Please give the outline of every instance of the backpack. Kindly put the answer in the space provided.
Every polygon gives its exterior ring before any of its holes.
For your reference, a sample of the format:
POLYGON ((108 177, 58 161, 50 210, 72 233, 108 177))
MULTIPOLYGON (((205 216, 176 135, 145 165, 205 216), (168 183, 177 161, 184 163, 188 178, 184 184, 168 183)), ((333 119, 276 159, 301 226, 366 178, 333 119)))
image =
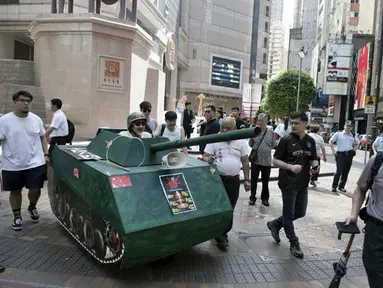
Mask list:
MULTIPOLYGON (((161 129, 160 136, 163 136, 164 130, 165 132, 166 124, 162 124, 161 129)), ((180 136, 180 140, 181 138, 182 133, 180 136)))
POLYGON ((67 118, 68 128, 68 132, 69 132, 67 136, 67 144, 68 142, 71 146, 72 144, 72 142, 74 137, 75 131, 75 127, 73 123, 69 120, 67 118))
POLYGON ((166 127, 166 124, 162 124, 161 129, 160 137, 161 136, 163 136, 164 131, 166 127))
MULTIPOLYGON (((371 169, 371 177, 369 181, 368 182, 367 189, 372 190, 372 186, 374 181, 374 179, 377 174, 383 163, 383 152, 378 152, 374 160, 374 162, 371 169)), ((359 212, 359 216, 365 223, 366 221, 368 216, 367 213, 367 206, 370 196, 369 194, 366 200, 365 205, 359 212)))
POLYGON ((151 134, 153 134, 153 132, 149 125, 146 123, 145 126, 145 131, 151 134))

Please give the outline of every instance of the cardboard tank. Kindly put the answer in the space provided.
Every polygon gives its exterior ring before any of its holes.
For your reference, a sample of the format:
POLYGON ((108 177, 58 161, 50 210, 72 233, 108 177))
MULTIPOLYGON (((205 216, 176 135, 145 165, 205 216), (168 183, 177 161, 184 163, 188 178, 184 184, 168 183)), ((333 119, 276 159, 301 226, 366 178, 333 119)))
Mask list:
POLYGON ((130 138, 117 134, 123 129, 100 129, 88 146, 55 146, 52 152, 52 162, 48 170, 48 189, 51 208, 60 223, 82 247, 101 263, 114 263, 121 260, 121 267, 128 267, 149 262, 172 255, 222 234, 232 221, 232 208, 219 175, 215 166, 178 152, 175 148, 218 142, 250 138, 256 130, 251 128, 235 131, 172 142, 166 137, 146 138, 130 138))

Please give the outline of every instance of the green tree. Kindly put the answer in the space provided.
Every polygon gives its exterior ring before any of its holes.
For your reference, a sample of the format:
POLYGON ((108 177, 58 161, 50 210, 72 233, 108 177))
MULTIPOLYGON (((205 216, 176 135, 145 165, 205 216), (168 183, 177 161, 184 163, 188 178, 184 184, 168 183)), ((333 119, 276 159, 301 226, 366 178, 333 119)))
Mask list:
MULTIPOLYGON (((266 91, 266 96, 262 101, 262 110, 267 112, 271 116, 275 118, 279 118, 292 115, 296 110, 297 96, 298 88, 299 70, 288 70, 278 74, 269 80, 266 91)), ((302 71, 301 74, 301 79, 299 103, 299 110, 308 111, 310 104, 316 93, 316 88, 312 79, 309 73, 302 71)))

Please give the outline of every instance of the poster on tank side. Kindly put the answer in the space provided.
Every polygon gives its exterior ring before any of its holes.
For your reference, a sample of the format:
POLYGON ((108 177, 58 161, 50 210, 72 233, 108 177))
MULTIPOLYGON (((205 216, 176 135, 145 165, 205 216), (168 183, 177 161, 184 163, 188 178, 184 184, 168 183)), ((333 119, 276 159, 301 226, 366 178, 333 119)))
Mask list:
POLYGON ((159 176, 160 182, 165 195, 166 199, 173 214, 174 215, 194 211, 198 210, 197 209, 192 196, 185 179, 183 173, 177 173, 164 175, 159 176))

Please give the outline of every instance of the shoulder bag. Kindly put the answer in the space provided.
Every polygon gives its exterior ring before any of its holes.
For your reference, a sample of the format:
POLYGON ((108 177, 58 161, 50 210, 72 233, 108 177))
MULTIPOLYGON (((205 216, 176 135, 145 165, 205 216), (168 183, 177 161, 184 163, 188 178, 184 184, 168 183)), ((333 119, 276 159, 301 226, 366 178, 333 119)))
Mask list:
POLYGON ((260 142, 259 143, 259 144, 256 149, 253 148, 249 156, 249 159, 251 163, 253 163, 257 161, 258 159, 258 150, 261 145, 264 138, 268 130, 267 128, 265 132, 264 132, 260 142))

